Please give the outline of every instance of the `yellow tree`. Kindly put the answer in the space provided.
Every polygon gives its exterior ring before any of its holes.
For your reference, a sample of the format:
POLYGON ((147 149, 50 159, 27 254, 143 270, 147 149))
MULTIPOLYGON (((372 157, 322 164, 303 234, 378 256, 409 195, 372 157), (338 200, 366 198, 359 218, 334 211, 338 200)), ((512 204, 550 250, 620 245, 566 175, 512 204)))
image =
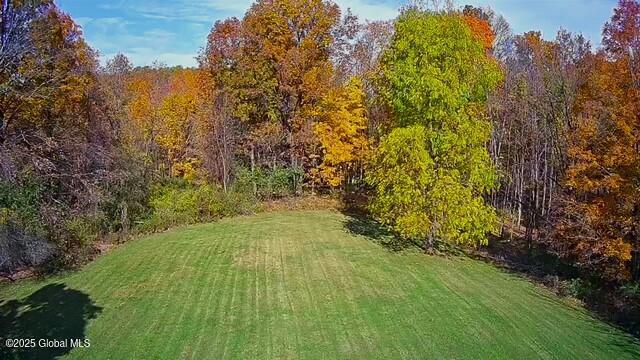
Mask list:
POLYGON ((192 126, 197 105, 198 77, 197 72, 193 70, 178 70, 172 76, 169 93, 163 100, 158 111, 160 121, 155 139, 158 144, 166 153, 168 163, 171 176, 181 176, 191 181, 195 178, 199 161, 194 154, 189 154, 190 136, 191 129, 196 127, 192 126))
POLYGON ((157 103, 154 86, 153 73, 146 71, 136 71, 131 76, 127 84, 127 89, 129 101, 127 107, 128 119, 127 123, 123 128, 122 135, 124 143, 131 149, 142 153, 150 159, 154 158, 153 151, 155 147, 153 143, 154 141, 157 113, 157 103))
POLYGON ((197 126, 193 126, 199 98, 199 85, 200 77, 197 70, 187 69, 141 69, 133 72, 128 83, 128 107, 129 121, 123 132, 123 138, 130 150, 140 152, 159 169, 168 170, 168 176, 179 176, 194 179, 199 161, 193 149, 195 140, 194 132, 198 130, 197 126))
POLYGON ((354 174, 369 150, 369 142, 366 134, 367 126, 367 121, 365 105, 365 96, 362 81, 357 78, 352 78, 346 86, 331 90, 321 103, 321 111, 319 115, 319 120, 314 127, 314 132, 323 149, 323 161, 319 167, 312 175, 317 172, 321 179, 332 187, 338 187, 344 184, 354 174))

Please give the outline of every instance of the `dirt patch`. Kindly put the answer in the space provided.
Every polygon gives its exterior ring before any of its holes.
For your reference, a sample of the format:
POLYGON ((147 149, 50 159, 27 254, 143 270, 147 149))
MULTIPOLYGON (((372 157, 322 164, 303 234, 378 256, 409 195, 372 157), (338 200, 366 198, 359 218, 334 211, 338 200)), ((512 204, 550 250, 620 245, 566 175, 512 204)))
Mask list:
POLYGON ((11 274, 4 274, 0 275, 0 284, 7 283, 11 283, 19 280, 31 278, 38 276, 38 271, 34 268, 27 268, 15 272, 11 274))
POLYGON ((311 195, 309 196, 305 196, 289 198, 285 198, 274 200, 266 201, 261 204, 261 210, 267 212, 289 210, 339 210, 343 208, 343 205, 341 200, 335 197, 325 196, 315 196, 311 195))
POLYGON ((257 246, 253 246, 240 252, 234 256, 233 263, 238 267, 245 269, 263 269, 268 272, 281 270, 283 266, 282 263, 293 257, 302 255, 300 247, 282 246, 279 241, 269 240, 259 242, 261 243, 257 246))

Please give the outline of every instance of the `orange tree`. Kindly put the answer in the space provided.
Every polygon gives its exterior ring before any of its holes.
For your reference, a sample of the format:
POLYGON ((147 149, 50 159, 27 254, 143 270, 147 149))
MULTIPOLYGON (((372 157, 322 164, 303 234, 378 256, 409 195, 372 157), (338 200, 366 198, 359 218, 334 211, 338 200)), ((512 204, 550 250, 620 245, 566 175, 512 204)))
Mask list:
POLYGON ((603 44, 605 49, 591 58, 593 63, 589 78, 580 91, 576 102, 573 129, 569 135, 568 159, 570 163, 564 180, 567 190, 562 200, 559 218, 555 226, 555 242, 552 247, 562 255, 575 260, 577 264, 608 279, 624 280, 637 275, 637 261, 640 239, 640 90, 636 75, 637 50, 640 39, 640 6, 637 1, 621 0, 611 21, 605 25, 603 44))

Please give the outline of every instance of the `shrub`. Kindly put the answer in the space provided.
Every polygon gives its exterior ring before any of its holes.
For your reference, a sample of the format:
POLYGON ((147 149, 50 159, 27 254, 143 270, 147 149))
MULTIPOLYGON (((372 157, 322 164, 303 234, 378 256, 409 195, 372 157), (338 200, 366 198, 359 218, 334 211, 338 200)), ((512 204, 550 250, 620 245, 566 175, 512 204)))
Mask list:
POLYGON ((622 294, 621 295, 628 299, 635 301, 640 301, 640 283, 636 282, 632 282, 621 286, 618 291, 622 294))
POLYGON ((50 260, 56 252, 56 248, 43 237, 32 233, 27 233, 11 221, 0 224, 0 273, 9 275, 23 268, 39 266, 50 260))
POLYGON ((36 182, 29 180, 21 184, 0 180, 0 273, 10 274, 22 268, 27 267, 39 266, 51 259, 55 253, 56 247, 47 241, 48 234, 47 229, 40 219, 39 205, 41 188, 36 182))
POLYGON ((568 295, 581 300, 588 300, 596 298, 598 293, 599 288, 598 284, 596 284, 590 281, 579 278, 574 278, 569 281, 568 290, 567 288, 568 295))
POLYGON ((68 234, 68 236, 78 241, 78 245, 82 247, 93 243, 103 231, 105 222, 104 214, 98 213, 90 214, 75 216, 65 222, 65 229, 68 234))
POLYGON ((564 297, 572 297, 583 301, 589 292, 589 288, 586 282, 580 278, 568 279, 563 279, 557 275, 545 275, 542 280, 545 286, 546 286, 553 291, 559 296, 564 297))
POLYGON ((236 187, 242 191, 250 193, 255 191, 255 195, 261 199, 275 199, 295 195, 300 191, 305 172, 299 167, 276 167, 272 169, 263 169, 259 168, 252 172, 250 169, 242 168, 236 173, 236 187))
POLYGON ((153 171, 148 160, 139 155, 123 152, 118 155, 122 158, 118 163, 118 168, 113 171, 105 187, 105 191, 107 195, 101 207, 106 217, 105 232, 118 232, 125 235, 132 224, 148 216, 150 211, 149 200, 151 189, 151 175, 153 171))
POLYGON ((140 226, 140 230, 159 230, 168 228, 172 226, 208 221, 228 216, 251 213, 255 210, 256 202, 252 196, 237 189, 232 189, 226 192, 216 186, 209 184, 194 185, 181 180, 174 180, 167 183, 154 186, 150 198, 151 214, 140 226))
POLYGON ((9 221, 23 229, 27 232, 42 234, 45 230, 40 219, 40 212, 39 210, 42 187, 30 177, 26 177, 26 180, 22 184, 0 180, 0 224, 9 222, 9 221))

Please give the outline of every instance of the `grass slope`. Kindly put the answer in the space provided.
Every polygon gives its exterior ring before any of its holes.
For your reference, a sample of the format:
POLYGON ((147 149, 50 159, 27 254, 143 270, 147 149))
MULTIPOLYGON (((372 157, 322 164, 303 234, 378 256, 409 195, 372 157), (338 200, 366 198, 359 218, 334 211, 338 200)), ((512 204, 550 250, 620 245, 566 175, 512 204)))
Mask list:
POLYGON ((392 253, 368 238, 345 230, 349 218, 335 212, 311 211, 276 213, 228 219, 216 223, 182 228, 138 240, 116 249, 80 271, 39 282, 28 282, 0 287, 0 335, 18 337, 88 337, 92 343, 89 349, 36 349, 15 355, 1 348, 0 358, 25 355, 43 358, 65 355, 69 358, 103 359, 308 358, 412 358, 623 359, 640 357, 640 347, 634 339, 592 317, 580 309, 570 307, 545 290, 484 263, 466 259, 448 259, 411 252, 392 253))

